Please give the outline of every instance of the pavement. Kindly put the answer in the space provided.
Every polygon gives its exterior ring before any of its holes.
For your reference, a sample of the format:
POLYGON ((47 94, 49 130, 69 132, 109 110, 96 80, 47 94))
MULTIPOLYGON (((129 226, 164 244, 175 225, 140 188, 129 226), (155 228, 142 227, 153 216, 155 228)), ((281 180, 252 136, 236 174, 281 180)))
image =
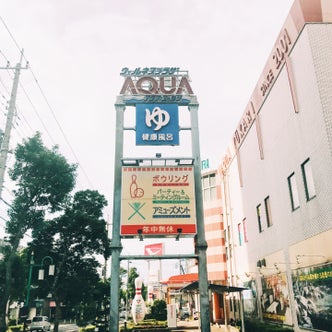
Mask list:
MULTIPOLYGON (((172 332, 199 332, 201 331, 199 325, 199 320, 187 320, 185 321, 177 321, 177 327, 171 329, 172 332)), ((211 324, 210 332, 239 332, 239 330, 234 327, 229 325, 226 327, 225 325, 217 324, 211 324)), ((78 332, 79 328, 74 324, 60 324, 59 327, 59 332, 78 332)))
MULTIPOLYGON (((190 320, 188 321, 178 321, 177 323, 177 327, 170 331, 188 331, 186 332, 200 331, 199 321, 197 320, 190 320)), ((239 330, 234 327, 229 325, 227 326, 219 324, 211 324, 211 329, 210 327, 211 332, 239 332, 239 330)))

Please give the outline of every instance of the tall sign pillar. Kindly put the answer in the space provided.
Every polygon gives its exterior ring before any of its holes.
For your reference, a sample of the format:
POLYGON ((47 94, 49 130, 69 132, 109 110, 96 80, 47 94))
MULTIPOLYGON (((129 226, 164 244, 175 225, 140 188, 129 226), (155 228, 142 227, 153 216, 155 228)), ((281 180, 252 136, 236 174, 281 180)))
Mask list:
POLYGON ((119 332, 120 260, 125 259, 153 259, 198 258, 201 323, 201 331, 210 332, 210 320, 206 256, 207 244, 205 238, 201 175, 201 166, 198 123, 198 103, 190 85, 188 72, 175 67, 149 67, 133 69, 123 68, 120 74, 125 80, 115 105, 116 115, 114 184, 112 235, 111 244, 112 256, 111 269, 110 332, 119 332), (144 237, 157 238, 172 237, 177 240, 181 237, 196 237, 195 254, 177 255, 143 256, 121 256, 122 247, 121 238, 138 239, 143 240, 144 237), (180 130, 191 130, 192 157, 176 156, 172 158, 162 158, 161 156, 132 158, 123 156, 124 138, 124 130, 134 130, 136 135, 136 145, 145 146, 169 146, 170 151, 173 146, 180 145, 180 130), (134 128, 124 128, 124 113, 127 105, 136 108, 136 124, 134 128), (179 124, 179 107, 190 110, 191 128, 181 128, 179 124))
POLYGON ((113 203, 113 217, 112 228, 111 251, 111 278, 110 301, 110 332, 119 332, 119 311, 120 277, 119 279, 120 271, 120 256, 122 249, 120 234, 121 215, 120 210, 121 202, 122 164, 124 135, 123 130, 124 117, 125 105, 121 104, 115 104, 116 112, 116 121, 115 144, 114 174, 113 203))
POLYGON ((197 228, 197 237, 195 250, 198 255, 199 286, 200 302, 200 308, 201 330, 209 332, 210 330, 210 317, 209 304, 208 287, 207 264, 206 256, 207 244, 205 237, 204 219, 203 198, 202 194, 201 171, 200 146, 198 124, 198 103, 194 104, 189 104, 189 108, 191 119, 192 141, 192 153, 194 160, 195 168, 194 172, 195 186, 196 208, 197 228))

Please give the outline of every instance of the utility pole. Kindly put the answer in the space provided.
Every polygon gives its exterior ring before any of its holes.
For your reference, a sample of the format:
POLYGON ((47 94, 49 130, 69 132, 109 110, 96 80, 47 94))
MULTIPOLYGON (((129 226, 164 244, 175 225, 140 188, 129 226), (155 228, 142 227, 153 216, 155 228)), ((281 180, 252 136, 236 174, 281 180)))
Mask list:
POLYGON ((0 67, 0 69, 4 69, 8 70, 13 68, 15 71, 14 79, 11 93, 6 121, 6 125, 2 141, 0 153, 0 197, 1 199, 2 192, 4 185, 4 178, 7 160, 7 156, 9 151, 9 144, 12 126, 15 112, 16 98, 19 80, 20 73, 21 69, 28 69, 28 64, 23 68, 21 67, 23 56, 23 51, 22 49, 20 61, 15 67, 10 67, 9 61, 6 67, 0 67))

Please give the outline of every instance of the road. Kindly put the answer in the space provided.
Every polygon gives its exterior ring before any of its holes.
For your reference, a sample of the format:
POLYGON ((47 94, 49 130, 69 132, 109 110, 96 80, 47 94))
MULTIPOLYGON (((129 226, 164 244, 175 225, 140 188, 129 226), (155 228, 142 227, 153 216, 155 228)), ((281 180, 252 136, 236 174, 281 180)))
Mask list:
MULTIPOLYGON (((60 324, 59 327, 59 332, 77 332, 79 331, 79 327, 75 324, 60 324)), ((53 332, 53 329, 52 330, 53 332)))

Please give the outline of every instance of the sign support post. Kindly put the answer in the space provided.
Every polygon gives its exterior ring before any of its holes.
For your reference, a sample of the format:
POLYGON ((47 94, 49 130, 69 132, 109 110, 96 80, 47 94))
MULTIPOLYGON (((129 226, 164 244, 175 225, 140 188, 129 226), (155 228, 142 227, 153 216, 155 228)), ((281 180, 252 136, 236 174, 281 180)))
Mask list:
POLYGON ((206 255, 207 243, 205 239, 204 216, 201 176, 201 166, 199 138, 198 123, 198 117, 197 113, 198 109, 198 103, 196 104, 189 104, 189 108, 191 120, 192 132, 192 153, 194 160, 194 170, 195 188, 196 206, 197 232, 196 251, 198 255, 199 286, 200 300, 200 314, 201 330, 203 331, 210 332, 210 318, 209 303, 208 288, 207 265, 206 255))
POLYGON ((121 162, 123 154, 123 126, 125 105, 121 104, 115 104, 116 112, 116 124, 115 147, 114 179, 113 200, 113 219, 112 228, 111 251, 111 276, 110 299, 110 332, 119 332, 119 301, 120 279, 119 277, 120 273, 120 256, 122 249, 120 234, 121 214, 120 210, 121 202, 122 162, 121 162))

